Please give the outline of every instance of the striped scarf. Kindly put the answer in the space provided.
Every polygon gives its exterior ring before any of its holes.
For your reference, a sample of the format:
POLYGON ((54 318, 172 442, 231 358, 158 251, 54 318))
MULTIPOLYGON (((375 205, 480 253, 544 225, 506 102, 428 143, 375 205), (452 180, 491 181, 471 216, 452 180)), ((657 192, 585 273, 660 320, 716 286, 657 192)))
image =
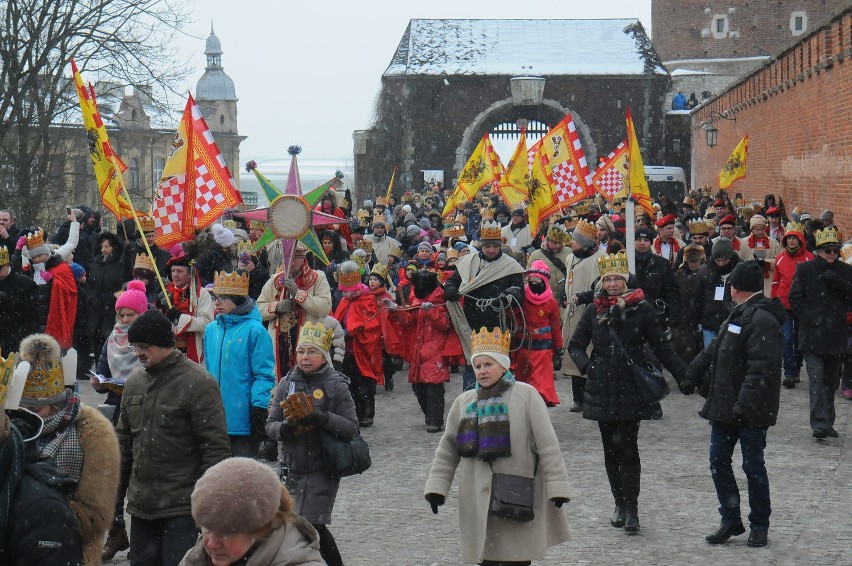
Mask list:
POLYGON ((459 426, 456 438, 458 454, 462 457, 478 456, 481 461, 492 462, 498 458, 511 456, 509 411, 502 394, 513 385, 516 380, 508 370, 496 384, 487 389, 476 386, 476 399, 465 407, 459 426))
POLYGON ((84 454, 77 433, 75 425, 80 412, 80 399, 76 392, 66 388, 67 402, 61 411, 44 420, 44 427, 38 443, 42 455, 52 458, 58 467, 78 482, 80 481, 84 454))

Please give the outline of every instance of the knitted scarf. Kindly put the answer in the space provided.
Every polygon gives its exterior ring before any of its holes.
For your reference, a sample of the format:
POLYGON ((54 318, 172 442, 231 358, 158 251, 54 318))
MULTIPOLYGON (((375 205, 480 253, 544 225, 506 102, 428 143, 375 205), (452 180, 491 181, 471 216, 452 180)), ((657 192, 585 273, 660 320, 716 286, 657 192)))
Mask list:
POLYGON ((113 378, 127 378, 134 371, 142 366, 138 359, 135 355, 133 346, 130 344, 128 336, 129 325, 124 325, 117 323, 107 340, 107 360, 110 371, 113 378))
POLYGON ((492 462, 498 458, 511 456, 509 411, 502 394, 513 385, 515 380, 511 372, 507 371, 500 380, 491 387, 486 389, 476 385, 476 399, 465 407, 456 437, 458 454, 462 457, 471 457, 478 456, 481 461, 492 462))
POLYGON ((596 312, 599 313, 605 312, 613 306, 618 306, 622 309, 637 305, 644 300, 644 293, 642 289, 637 289, 621 295, 613 296, 603 294, 599 295, 593 300, 596 307, 596 312))
POLYGON ((754 250, 757 246, 758 241, 764 245, 760 246, 768 251, 770 248, 770 239, 767 235, 761 238, 757 238, 754 234, 751 234, 748 239, 748 246, 754 250))
MULTIPOLYGON (((668 242, 670 246, 670 256, 666 258, 671 262, 674 261, 680 249, 680 246, 677 239, 671 238, 668 242)), ((653 241, 653 245, 656 255, 662 255, 662 240, 658 235, 653 241)))
POLYGON ((549 284, 545 283, 545 290, 540 294, 534 293, 530 287, 529 284, 525 285, 524 290, 526 300, 535 305, 540 305, 550 300, 553 296, 553 292, 549 284))
POLYGON ((83 460, 83 450, 77 434, 75 424, 80 412, 80 399, 76 392, 66 389, 67 402, 61 411, 44 420, 44 427, 38 442, 42 455, 52 458, 57 465, 77 482, 80 482, 83 460))

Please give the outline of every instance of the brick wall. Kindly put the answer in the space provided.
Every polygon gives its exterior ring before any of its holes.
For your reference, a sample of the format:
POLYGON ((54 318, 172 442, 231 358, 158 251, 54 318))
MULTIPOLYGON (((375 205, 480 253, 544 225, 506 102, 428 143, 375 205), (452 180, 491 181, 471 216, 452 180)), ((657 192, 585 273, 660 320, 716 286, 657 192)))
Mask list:
POLYGON ((745 133, 749 133, 748 176, 733 186, 732 192, 742 192, 746 199, 761 201, 767 192, 782 196, 789 211, 797 204, 812 213, 828 208, 838 213, 839 224, 847 230, 852 229, 852 60, 852 6, 768 63, 695 112, 692 116, 694 187, 706 185, 718 187, 718 174, 732 150, 745 133), (710 122, 719 130, 717 148, 708 148, 700 124, 710 122), (736 118, 736 122, 711 117, 711 110, 736 118))
POLYGON ((652 27, 654 47, 664 62, 679 59, 745 57, 760 55, 773 55, 796 39, 790 28, 790 19, 793 12, 802 11, 807 15, 807 31, 812 30, 832 14, 848 4, 847 0, 701 0, 652 0, 652 27), (728 17, 728 32, 724 38, 702 37, 702 29, 712 28, 713 18, 718 15, 728 17))

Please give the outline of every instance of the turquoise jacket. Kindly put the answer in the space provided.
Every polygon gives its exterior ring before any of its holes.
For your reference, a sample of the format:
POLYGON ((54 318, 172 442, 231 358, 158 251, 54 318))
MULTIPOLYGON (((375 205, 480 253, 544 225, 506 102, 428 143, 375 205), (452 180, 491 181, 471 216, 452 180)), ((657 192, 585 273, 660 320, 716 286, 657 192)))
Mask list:
POLYGON ((271 338, 262 324, 260 314, 253 300, 249 299, 246 303, 239 306, 228 315, 220 314, 205 328, 203 339, 204 364, 219 385, 224 406, 229 436, 246 436, 250 434, 250 408, 255 407, 267 409, 271 398, 271 391, 274 385, 274 356, 271 338))

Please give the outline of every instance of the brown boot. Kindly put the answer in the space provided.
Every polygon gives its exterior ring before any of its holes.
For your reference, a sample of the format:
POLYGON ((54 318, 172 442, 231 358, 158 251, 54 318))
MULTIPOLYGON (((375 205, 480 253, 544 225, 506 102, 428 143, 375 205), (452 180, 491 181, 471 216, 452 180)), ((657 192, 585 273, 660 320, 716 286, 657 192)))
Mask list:
POLYGON ((125 528, 121 527, 114 527, 109 530, 107 539, 102 552, 102 561, 111 561, 117 552, 129 549, 129 539, 125 528))

